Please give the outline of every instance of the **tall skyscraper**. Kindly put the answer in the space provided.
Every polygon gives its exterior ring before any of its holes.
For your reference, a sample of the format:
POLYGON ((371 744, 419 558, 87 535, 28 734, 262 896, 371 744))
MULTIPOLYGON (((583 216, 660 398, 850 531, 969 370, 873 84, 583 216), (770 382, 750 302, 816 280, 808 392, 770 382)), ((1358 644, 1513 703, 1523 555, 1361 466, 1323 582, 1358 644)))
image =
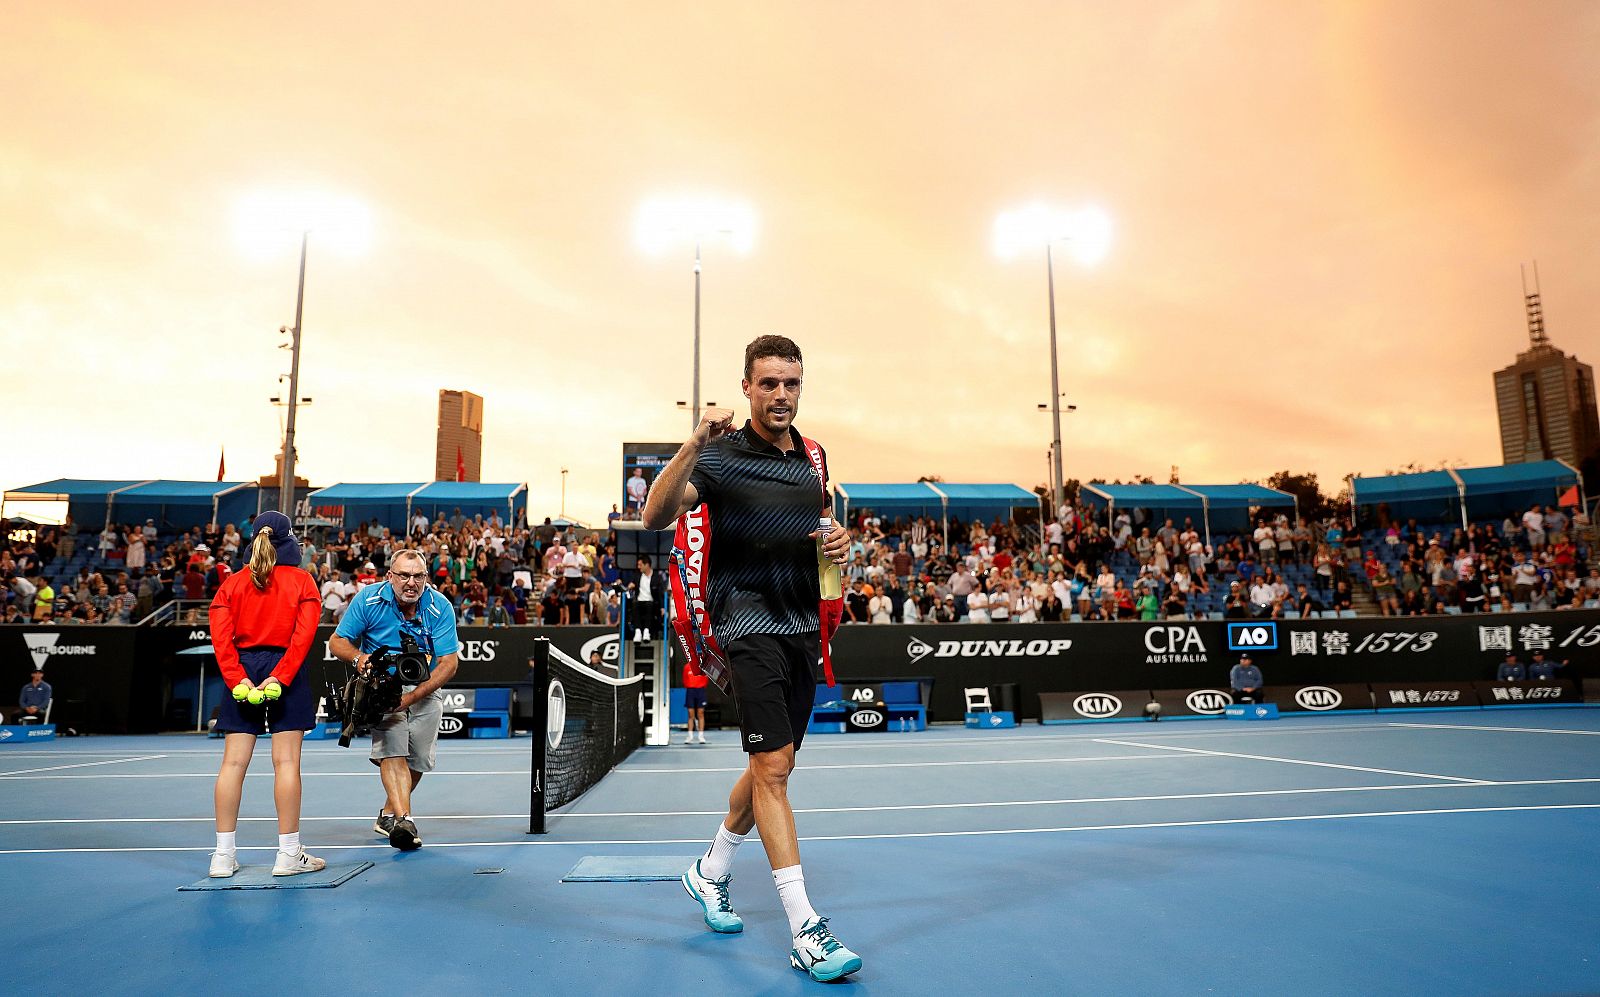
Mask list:
POLYGON ((462 480, 475 482, 481 480, 483 398, 470 392, 444 389, 440 391, 436 454, 435 480, 444 481, 462 480))
POLYGON ((1524 276, 1525 303, 1531 348, 1518 354, 1513 364, 1495 373, 1494 378, 1504 463, 1516 463, 1558 458, 1575 468, 1586 469, 1592 479, 1596 460, 1600 460, 1600 419, 1597 408, 1593 367, 1551 345, 1545 329, 1536 264, 1531 291, 1524 276))

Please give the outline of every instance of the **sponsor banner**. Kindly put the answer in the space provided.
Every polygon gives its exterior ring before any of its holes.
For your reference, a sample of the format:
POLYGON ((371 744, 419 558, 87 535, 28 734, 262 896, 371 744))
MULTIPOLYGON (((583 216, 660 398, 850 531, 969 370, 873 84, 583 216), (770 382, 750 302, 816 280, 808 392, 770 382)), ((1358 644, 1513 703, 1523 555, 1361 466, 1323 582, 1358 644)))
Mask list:
POLYGON ((1266 686, 1263 691, 1265 700, 1276 705, 1281 713, 1302 712, 1372 712, 1374 708, 1371 690, 1367 684, 1345 684, 1329 685, 1313 684, 1296 686, 1266 686))
POLYGON ((1376 706, 1378 712, 1415 709, 1478 709, 1481 703, 1472 682, 1442 682, 1422 683, 1373 683, 1372 688, 1376 706))
POLYGON ((467 713, 450 713, 446 712, 440 716, 439 736, 443 738, 468 738, 467 713))
POLYGON ((863 706, 846 712, 845 727, 847 733, 870 732, 880 733, 889 730, 886 710, 880 706, 863 706))
POLYGON ((1228 706, 1224 712, 1225 718, 1230 720, 1253 721, 1262 721, 1275 720, 1279 718, 1279 710, 1275 704, 1268 702, 1260 703, 1241 703, 1228 706))
POLYGON ((109 625, 54 627, 0 626, 0 701, 14 705, 19 688, 30 681, 32 669, 41 668, 53 691, 52 721, 62 733, 69 728, 84 733, 132 733, 157 731, 161 725, 161 689, 159 684, 135 680, 136 670, 142 670, 142 662, 135 652, 140 628, 109 625))
POLYGON ((1226 688, 1228 671, 1246 649, 1273 686, 1338 688, 1375 682, 1437 682, 1491 678, 1509 646, 1525 659, 1532 650, 1544 649, 1551 658, 1571 661, 1568 678, 1600 677, 1600 610, 1495 615, 1258 621, 1135 621, 1104 623, 846 625, 832 641, 836 672, 885 678, 932 677, 931 716, 944 721, 964 716, 963 687, 1017 683, 1022 719, 1034 719, 1040 693, 1066 689, 1101 689, 1127 686, 1169 689, 1226 688))
POLYGON ((1474 683, 1483 707, 1491 707, 1566 703, 1576 703, 1581 701, 1577 688, 1572 682, 1565 680, 1547 681, 1482 681, 1474 683))
POLYGON ((1225 624, 1226 632, 1227 650, 1235 652, 1246 653, 1278 650, 1277 624, 1275 621, 1255 621, 1249 622, 1231 621, 1225 624))
POLYGON ((1050 723, 1142 718, 1151 697, 1149 689, 1134 690, 1096 691, 1039 694, 1042 722, 1050 723))
POLYGON ((1227 707, 1233 704, 1233 698, 1225 682, 1216 686, 1188 689, 1157 689, 1153 691, 1154 698, 1161 705, 1161 719, 1221 718, 1227 707))
MULTIPOLYGON (((835 690, 829 690, 829 699, 862 704, 885 703, 882 683, 849 683, 841 680, 835 690)), ((819 689, 825 689, 825 686, 819 685, 819 689)))
POLYGON ((465 713, 470 712, 476 708, 476 688, 461 688, 447 687, 439 691, 442 701, 442 708, 445 713, 465 713))
POLYGON ((20 744, 37 743, 54 740, 56 733, 56 727, 54 723, 39 725, 0 725, 0 746, 20 744))

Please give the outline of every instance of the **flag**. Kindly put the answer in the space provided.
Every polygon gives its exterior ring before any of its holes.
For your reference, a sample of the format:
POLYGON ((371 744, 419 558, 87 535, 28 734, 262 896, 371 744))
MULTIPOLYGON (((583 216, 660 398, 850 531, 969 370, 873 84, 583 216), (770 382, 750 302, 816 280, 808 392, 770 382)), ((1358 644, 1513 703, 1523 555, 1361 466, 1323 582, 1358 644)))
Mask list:
POLYGON ((463 483, 466 479, 466 467, 462 450, 458 445, 457 453, 456 472, 456 476, 455 480, 463 483))
POLYGON ((1559 495, 1557 501, 1558 505, 1565 507, 1576 507, 1579 503, 1579 495, 1577 486, 1575 485, 1570 487, 1559 495))
POLYGON ((217 473, 217 481, 221 482, 225 480, 225 446, 220 450, 219 465, 217 473))

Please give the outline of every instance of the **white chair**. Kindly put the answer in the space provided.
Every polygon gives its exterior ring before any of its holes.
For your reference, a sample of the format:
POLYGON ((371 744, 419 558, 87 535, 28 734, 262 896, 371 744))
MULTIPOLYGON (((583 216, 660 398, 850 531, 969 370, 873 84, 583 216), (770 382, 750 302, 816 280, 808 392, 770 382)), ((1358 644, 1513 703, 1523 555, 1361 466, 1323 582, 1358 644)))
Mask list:
POLYGON ((965 688, 964 692, 966 700, 966 712, 970 713, 983 712, 993 712, 988 687, 976 687, 974 688, 965 688))

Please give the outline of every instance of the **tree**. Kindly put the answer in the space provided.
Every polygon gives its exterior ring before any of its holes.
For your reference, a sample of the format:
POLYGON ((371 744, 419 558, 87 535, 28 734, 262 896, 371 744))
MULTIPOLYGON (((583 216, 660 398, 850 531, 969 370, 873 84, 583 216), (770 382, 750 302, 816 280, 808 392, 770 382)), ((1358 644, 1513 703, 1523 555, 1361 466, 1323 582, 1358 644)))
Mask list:
POLYGON ((1267 487, 1293 494, 1298 499, 1299 515, 1308 520, 1324 517, 1336 512, 1335 500, 1323 494, 1316 473, 1300 473, 1284 470, 1270 476, 1265 483, 1267 487))

